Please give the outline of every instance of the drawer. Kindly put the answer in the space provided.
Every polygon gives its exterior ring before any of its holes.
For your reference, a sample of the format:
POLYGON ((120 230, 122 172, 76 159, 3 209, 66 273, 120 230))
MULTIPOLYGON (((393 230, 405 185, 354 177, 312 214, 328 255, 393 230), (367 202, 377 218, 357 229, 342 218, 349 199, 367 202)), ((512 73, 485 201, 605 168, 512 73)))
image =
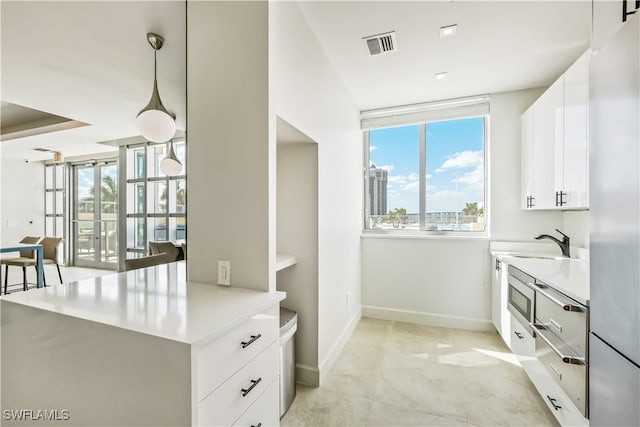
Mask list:
POLYGON ((586 415, 587 406, 586 403, 587 396, 586 385, 586 364, 569 363, 572 357, 577 356, 561 340, 542 327, 537 327, 536 334, 536 355, 539 361, 555 382, 559 385, 583 416, 586 415), (560 352, 566 358, 564 360, 556 351, 560 352))
POLYGON ((586 355, 588 323, 586 308, 563 294, 549 287, 545 287, 541 289, 536 289, 536 322, 541 323, 558 337, 572 349, 577 354, 584 357, 586 355))
POLYGON ((243 366, 261 352, 279 336, 279 307, 277 304, 272 307, 258 314, 219 338, 204 346, 196 351, 197 402, 201 401, 209 394, 243 366))
POLYGON ((258 427, 256 426, 266 427, 279 426, 279 380, 276 378, 263 393, 233 425, 240 427, 258 427))
MULTIPOLYGON (((197 417, 199 426, 230 426, 252 405, 279 376, 279 344, 277 340, 272 343, 260 354, 198 404, 197 417)), ((279 405, 273 406, 277 412, 279 405)))
POLYGON ((535 341, 530 328, 526 328, 511 314, 511 320, 510 341, 511 345, 510 347, 512 351, 516 356, 525 357, 535 357, 535 341))

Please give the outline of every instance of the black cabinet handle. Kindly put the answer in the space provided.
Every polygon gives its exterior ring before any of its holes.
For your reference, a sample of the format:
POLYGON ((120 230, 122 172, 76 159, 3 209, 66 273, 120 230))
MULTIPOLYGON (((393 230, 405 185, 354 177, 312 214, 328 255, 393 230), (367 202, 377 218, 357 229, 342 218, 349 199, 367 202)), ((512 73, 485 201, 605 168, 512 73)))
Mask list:
POLYGON ((247 341, 243 341, 242 340, 241 345, 243 349, 247 347, 261 337, 261 334, 256 334, 258 335, 251 335, 250 337, 251 339, 247 341))
POLYGON ((262 425, 260 421, 257 425, 253 425, 252 423, 251 427, 261 427, 262 425))
POLYGON ((245 389, 241 389, 242 395, 244 397, 248 395, 256 385, 262 381, 261 377, 256 380, 251 380, 251 385, 249 388, 245 389))
POLYGON ((555 410, 561 409, 562 408, 561 406, 556 404, 556 399, 552 398, 548 395, 547 394, 547 399, 548 399, 555 410))
POLYGON ((523 339, 524 337, 524 336, 518 332, 516 331, 514 331, 514 334, 518 337, 516 338, 523 339))

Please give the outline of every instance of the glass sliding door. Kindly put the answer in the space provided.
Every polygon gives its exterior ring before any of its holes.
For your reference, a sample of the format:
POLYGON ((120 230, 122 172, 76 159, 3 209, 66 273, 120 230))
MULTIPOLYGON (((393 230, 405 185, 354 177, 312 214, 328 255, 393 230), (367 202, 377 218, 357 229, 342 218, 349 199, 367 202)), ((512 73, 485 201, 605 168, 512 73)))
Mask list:
POLYGON ((74 240, 74 265, 81 266, 110 269, 116 269, 118 260, 117 239, 117 216, 118 210, 117 163, 113 161, 101 163, 74 167, 74 228, 73 232, 74 240))

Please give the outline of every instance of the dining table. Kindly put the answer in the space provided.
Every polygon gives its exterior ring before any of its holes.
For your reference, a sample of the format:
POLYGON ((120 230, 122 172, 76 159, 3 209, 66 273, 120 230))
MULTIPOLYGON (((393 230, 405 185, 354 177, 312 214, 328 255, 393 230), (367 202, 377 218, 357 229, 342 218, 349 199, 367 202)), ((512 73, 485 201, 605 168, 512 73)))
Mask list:
POLYGON ((6 253, 28 251, 36 251, 37 282, 37 288, 43 288, 43 248, 41 244, 34 244, 18 243, 12 245, 4 246, 0 247, 0 253, 6 253))

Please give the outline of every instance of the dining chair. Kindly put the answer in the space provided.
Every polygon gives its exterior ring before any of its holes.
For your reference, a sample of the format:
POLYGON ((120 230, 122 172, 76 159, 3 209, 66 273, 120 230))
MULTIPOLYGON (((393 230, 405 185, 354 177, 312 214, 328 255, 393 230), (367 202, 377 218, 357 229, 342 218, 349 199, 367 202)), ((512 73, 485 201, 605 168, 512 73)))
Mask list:
POLYGON ((175 244, 169 241, 149 241, 149 255, 155 255, 165 253, 169 256, 171 261, 176 261, 180 259, 181 251, 175 244))
POLYGON ((165 253, 158 254, 142 257, 136 258, 125 259, 124 263, 125 265, 125 271, 127 271, 158 265, 168 263, 174 261, 169 254, 165 253))
MULTIPOLYGON (((8 284, 8 271, 9 265, 15 265, 22 266, 23 272, 23 287, 25 291, 27 288, 26 269, 27 265, 19 264, 23 261, 31 260, 33 263, 29 265, 35 265, 35 251, 31 250, 29 251, 20 251, 18 257, 4 258, 0 260, 0 264, 5 266, 4 289, 4 294, 7 294, 8 284)), ((41 237, 27 236, 20 241, 20 243, 31 244, 37 244, 41 237)))

